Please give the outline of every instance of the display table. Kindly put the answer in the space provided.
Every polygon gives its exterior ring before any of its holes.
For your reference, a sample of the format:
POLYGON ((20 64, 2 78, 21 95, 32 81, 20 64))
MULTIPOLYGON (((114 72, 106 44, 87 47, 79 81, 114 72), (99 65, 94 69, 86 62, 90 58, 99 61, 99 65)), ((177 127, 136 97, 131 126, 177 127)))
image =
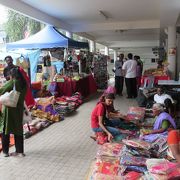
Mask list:
POLYGON ((88 75, 88 76, 81 79, 77 81, 70 79, 66 79, 65 82, 57 82, 57 85, 59 96, 65 95, 66 96, 72 96, 72 94, 76 92, 80 92, 82 96, 86 97, 91 94, 95 93, 97 90, 96 82, 95 81, 92 75, 88 75))
POLYGON ((179 81, 171 80, 158 80, 158 85, 167 86, 176 87, 180 87, 180 79, 179 81))
MULTIPOLYGON (((166 75, 162 75, 164 76, 153 76, 154 78, 154 85, 158 85, 158 81, 161 80, 170 80, 170 77, 166 75)), ((141 86, 145 85, 144 84, 145 79, 149 76, 142 76, 141 79, 141 86)))

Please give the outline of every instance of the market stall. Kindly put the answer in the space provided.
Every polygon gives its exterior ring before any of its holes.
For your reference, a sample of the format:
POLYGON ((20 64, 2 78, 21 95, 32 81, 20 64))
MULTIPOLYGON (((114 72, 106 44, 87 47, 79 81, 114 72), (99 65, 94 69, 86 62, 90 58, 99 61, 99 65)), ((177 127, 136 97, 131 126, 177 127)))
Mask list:
POLYGON ((57 82, 57 86, 60 97, 62 95, 70 96, 74 93, 76 92, 80 92, 81 93, 83 97, 87 97, 87 96, 96 92, 97 90, 96 81, 95 83, 94 79, 92 75, 88 75, 85 77, 81 78, 77 80, 70 78, 66 77, 64 78, 64 82, 57 82))
POLYGON ((170 80, 170 76, 168 75, 166 71, 163 70, 165 69, 149 69, 145 71, 144 72, 144 73, 142 77, 141 78, 141 86, 143 86, 146 78, 149 77, 153 77, 154 79, 154 85, 158 85, 158 80, 170 80))

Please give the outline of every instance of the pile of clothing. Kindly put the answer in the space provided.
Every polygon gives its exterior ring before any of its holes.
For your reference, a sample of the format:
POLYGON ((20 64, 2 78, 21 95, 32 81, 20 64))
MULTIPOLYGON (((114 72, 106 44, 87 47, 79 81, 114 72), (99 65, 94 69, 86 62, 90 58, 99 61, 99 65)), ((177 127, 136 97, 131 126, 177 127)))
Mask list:
POLYGON ((53 123, 53 121, 50 121, 44 118, 40 119, 41 118, 37 118, 35 117, 32 121, 23 125, 24 137, 24 138, 28 138, 42 130, 47 127, 53 123))
POLYGON ((120 143, 106 143, 98 147, 97 156, 96 154, 96 159, 92 164, 87 179, 100 180, 108 179, 109 180, 120 180, 125 179, 132 180, 143 179, 141 180, 150 179, 163 179, 180 178, 180 164, 171 162, 169 160, 165 159, 168 155, 163 152, 167 152, 167 147, 165 143, 164 139, 158 139, 152 144, 144 141, 140 139, 133 139, 129 140, 125 139, 120 143))
POLYGON ((79 92, 76 92, 76 93, 71 96, 72 97, 64 96, 63 96, 56 98, 55 110, 60 114, 65 115, 67 115, 74 111, 83 103, 82 96, 79 92))

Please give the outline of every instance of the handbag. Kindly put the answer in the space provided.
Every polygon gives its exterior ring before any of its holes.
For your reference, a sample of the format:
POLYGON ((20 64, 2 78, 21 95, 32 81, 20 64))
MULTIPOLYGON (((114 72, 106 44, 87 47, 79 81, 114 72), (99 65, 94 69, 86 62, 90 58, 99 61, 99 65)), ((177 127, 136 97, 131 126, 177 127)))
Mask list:
POLYGON ((12 90, 9 92, 7 92, 0 96, 0 103, 8 107, 16 107, 19 99, 20 93, 21 92, 16 91, 15 84, 14 82, 13 90, 12 90))

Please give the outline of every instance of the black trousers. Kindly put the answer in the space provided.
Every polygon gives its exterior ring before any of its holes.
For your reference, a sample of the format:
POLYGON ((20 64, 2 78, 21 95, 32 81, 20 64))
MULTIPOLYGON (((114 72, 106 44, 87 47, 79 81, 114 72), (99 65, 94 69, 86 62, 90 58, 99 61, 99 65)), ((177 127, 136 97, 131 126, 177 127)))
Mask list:
POLYGON ((125 78, 126 87, 127 89, 127 93, 128 97, 132 98, 136 98, 137 96, 137 83, 136 78, 125 78))
POLYGON ((122 94, 124 81, 124 77, 120 76, 115 76, 115 83, 116 93, 118 94, 122 94))
MULTIPOLYGON (((15 135, 14 134, 15 144, 15 148, 17 153, 24 153, 24 141, 23 136, 15 135)), ((5 135, 3 132, 2 134, 2 147, 3 153, 7 153, 5 154, 9 153, 10 136, 11 135, 5 135)))

